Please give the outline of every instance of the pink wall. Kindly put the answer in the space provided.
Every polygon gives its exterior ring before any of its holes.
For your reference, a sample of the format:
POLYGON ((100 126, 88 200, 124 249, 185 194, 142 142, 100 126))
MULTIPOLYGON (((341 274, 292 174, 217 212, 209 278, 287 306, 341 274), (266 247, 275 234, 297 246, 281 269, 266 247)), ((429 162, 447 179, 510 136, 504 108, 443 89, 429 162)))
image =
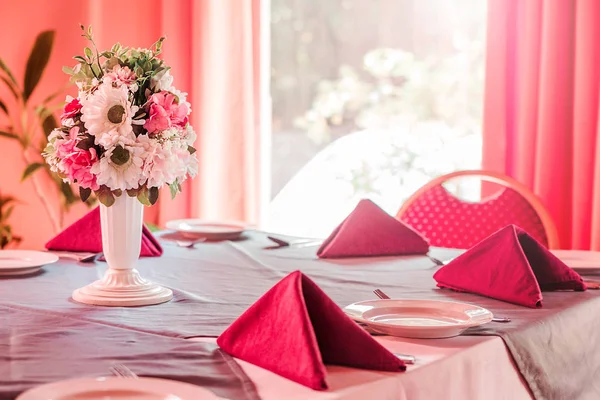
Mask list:
MULTIPOLYGON (((161 5, 159 1, 124 1, 38 0, 16 1, 0 0, 0 56, 13 71, 18 81, 22 82, 26 61, 31 47, 38 33, 44 30, 52 29, 56 31, 54 50, 40 84, 31 99, 33 105, 69 81, 61 69, 64 65, 71 66, 75 64, 71 56, 81 53, 86 43, 84 38, 80 37, 79 23, 86 25, 92 23, 100 47, 106 47, 118 40, 125 45, 137 47, 147 47, 163 34, 161 23, 151 23, 157 19, 155 9, 160 14, 161 5)), ((22 202, 15 210, 11 219, 14 232, 25 238, 20 248, 40 248, 53 234, 52 226, 40 202, 36 196, 31 182, 20 183, 20 176, 25 166, 18 145, 0 137, 0 192, 18 197, 22 202)), ((67 224, 75 220, 87 211, 84 205, 76 205, 65 220, 67 224)), ((4 89, 0 89, 0 99, 9 104, 13 97, 4 89)), ((57 206, 50 187, 45 192, 49 201, 57 206)), ((156 210, 146 210, 147 217, 152 217, 156 210)), ((70 94, 76 93, 71 87, 70 94)), ((174 64, 174 74, 178 67, 174 64)), ((0 119, 1 126, 6 121, 0 119)))

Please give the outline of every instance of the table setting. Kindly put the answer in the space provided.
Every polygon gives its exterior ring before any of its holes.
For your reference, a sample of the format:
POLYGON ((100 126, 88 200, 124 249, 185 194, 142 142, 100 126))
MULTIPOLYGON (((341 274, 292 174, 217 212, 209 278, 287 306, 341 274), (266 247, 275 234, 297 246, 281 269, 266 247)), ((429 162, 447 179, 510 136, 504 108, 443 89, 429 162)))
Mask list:
MULTIPOLYGON (((325 238, 297 238, 264 231, 241 222, 182 219, 167 222, 165 230, 153 233, 143 224, 144 207, 155 205, 163 186, 175 197, 197 172, 193 128, 188 124, 189 106, 160 57, 163 37, 149 49, 129 49, 118 44, 101 53, 86 47, 85 56, 76 56, 77 66, 66 70, 79 86, 78 98, 68 99, 59 128, 52 132, 44 155, 48 163, 65 181, 79 186, 82 200, 94 193, 100 204, 46 243, 44 251, 0 249, 0 400, 101 399, 334 399, 521 398, 525 399, 598 398, 600 391, 594 384, 600 370, 600 345, 591 339, 600 329, 600 294, 592 277, 600 271, 599 254, 550 250, 514 224, 506 226, 469 249, 435 248, 417 230, 385 212, 371 200, 365 199, 325 238)), ((82 26, 83 36, 93 43, 91 29, 82 26)))

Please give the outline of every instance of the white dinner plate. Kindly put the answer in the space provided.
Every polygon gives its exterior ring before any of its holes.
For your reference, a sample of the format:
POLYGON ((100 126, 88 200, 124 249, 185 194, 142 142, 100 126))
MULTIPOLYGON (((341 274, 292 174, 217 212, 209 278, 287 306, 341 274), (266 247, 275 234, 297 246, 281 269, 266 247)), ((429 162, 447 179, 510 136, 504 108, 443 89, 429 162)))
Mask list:
POLYGON ((230 240, 238 238, 247 228, 244 224, 237 222, 218 222, 195 219, 184 219, 182 220, 176 220, 167 222, 166 227, 171 230, 174 230, 190 238, 199 238, 204 237, 209 240, 230 240))
POLYGON ((344 312, 354 320, 367 325, 372 329, 377 332, 389 335, 410 338, 445 338, 459 335, 468 328, 485 324, 492 321, 493 314, 486 309, 471 304, 447 301, 396 299, 374 300, 355 303, 344 308, 344 312))
POLYGON ((51 253, 45 252, 22 250, 0 250, 0 276, 17 275, 29 274, 37 271, 45 265, 57 262, 59 257, 51 253))
POLYGON ((551 252, 568 266, 577 272, 582 273, 600 273, 600 252, 577 250, 551 250, 551 252))
POLYGON ((20 395, 16 400, 215 400, 222 399, 210 391, 201 387, 177 381, 151 378, 138 378, 140 379, 108 377, 109 378, 85 378, 64 380, 44 385, 28 390, 20 395))

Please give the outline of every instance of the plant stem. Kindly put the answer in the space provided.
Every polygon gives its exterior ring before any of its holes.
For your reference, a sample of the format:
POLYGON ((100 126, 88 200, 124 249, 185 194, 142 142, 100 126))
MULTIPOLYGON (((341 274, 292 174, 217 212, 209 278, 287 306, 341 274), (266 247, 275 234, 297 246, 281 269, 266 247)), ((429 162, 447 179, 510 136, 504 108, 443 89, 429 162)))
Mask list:
MULTIPOLYGON (((62 228, 62 225, 58 217, 54 213, 49 201, 47 200, 39 183, 35 174, 31 176, 32 183, 37 196, 44 207, 53 226, 54 234, 59 234, 62 228)), ((24 148, 22 154, 23 159, 27 166, 31 163, 28 153, 28 149, 24 148)))

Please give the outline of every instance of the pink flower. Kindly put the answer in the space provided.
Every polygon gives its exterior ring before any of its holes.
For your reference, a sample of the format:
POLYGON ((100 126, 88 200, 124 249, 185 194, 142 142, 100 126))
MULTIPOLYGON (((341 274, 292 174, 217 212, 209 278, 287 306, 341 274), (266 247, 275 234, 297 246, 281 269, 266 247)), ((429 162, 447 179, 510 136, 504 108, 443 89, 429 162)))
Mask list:
POLYGON ((81 112, 82 105, 81 104, 77 98, 73 98, 70 102, 65 105, 63 112, 60 118, 62 122, 63 121, 67 119, 75 117, 75 116, 81 112))
POLYGON ((145 122, 144 127, 149 133, 153 133, 167 129, 173 126, 185 127, 188 122, 189 107, 186 102, 180 104, 176 102, 176 97, 170 92, 163 91, 153 94, 150 98, 150 105, 148 111, 148 117, 145 122))
POLYGON ((58 167, 67 177, 71 182, 77 182, 82 188, 89 188, 93 190, 98 190, 99 186, 96 181, 96 177, 90 170, 92 166, 99 160, 95 149, 93 148, 86 150, 76 147, 79 142, 77 135, 80 128, 74 127, 70 130, 68 139, 59 143, 56 149, 56 157, 60 160, 58 167))
POLYGON ((117 86, 121 86, 121 84, 129 85, 135 82, 137 78, 135 72, 131 71, 129 67, 126 66, 122 68, 119 64, 113 67, 112 71, 104 75, 103 80, 106 82, 111 82, 117 86))

